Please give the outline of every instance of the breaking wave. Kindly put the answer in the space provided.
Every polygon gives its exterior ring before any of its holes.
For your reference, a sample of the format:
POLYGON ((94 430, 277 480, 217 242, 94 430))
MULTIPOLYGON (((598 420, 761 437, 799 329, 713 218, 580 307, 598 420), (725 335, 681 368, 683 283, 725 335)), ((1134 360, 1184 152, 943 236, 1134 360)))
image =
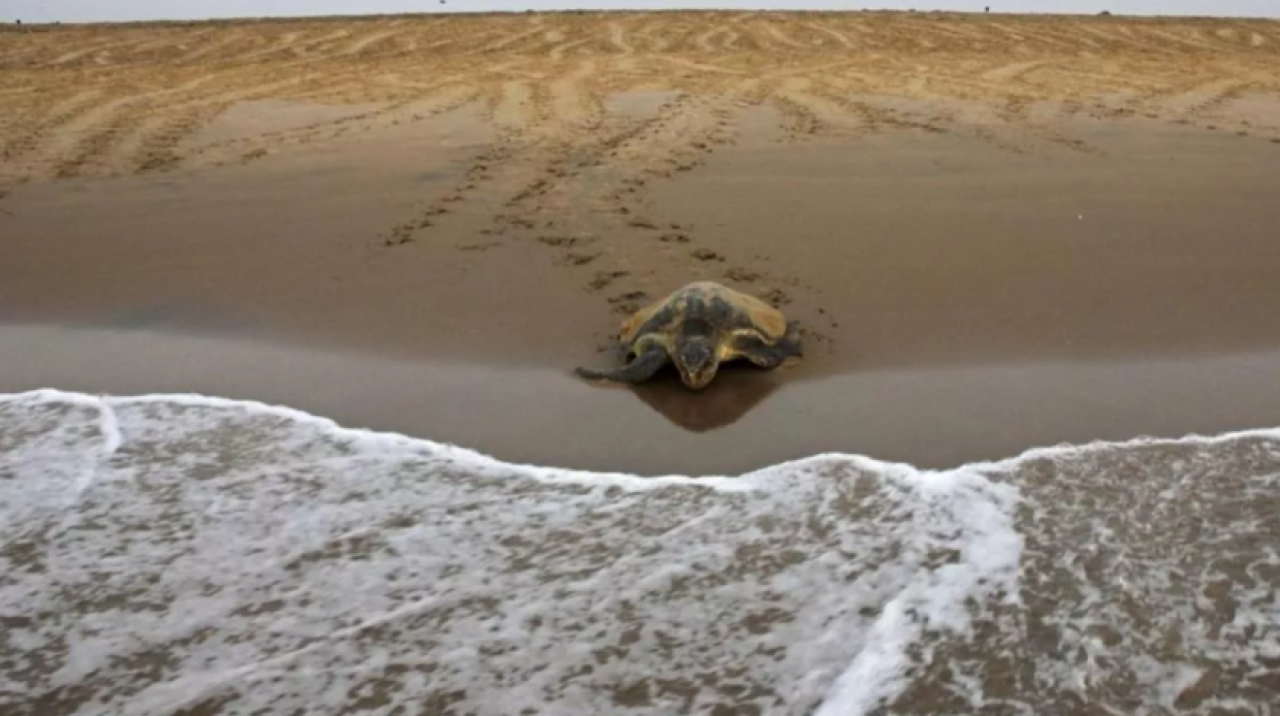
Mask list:
POLYGON ((191 395, 108 397, 45 390, 0 397, 0 700, 6 714, 291 714, 297 712, 404 714, 769 714, 1179 712, 1267 713, 1280 687, 1280 431, 1033 450, 1006 461, 931 472, 850 455, 820 455, 738 476, 646 478, 507 464, 462 448, 396 435, 354 430, 290 409, 191 395))

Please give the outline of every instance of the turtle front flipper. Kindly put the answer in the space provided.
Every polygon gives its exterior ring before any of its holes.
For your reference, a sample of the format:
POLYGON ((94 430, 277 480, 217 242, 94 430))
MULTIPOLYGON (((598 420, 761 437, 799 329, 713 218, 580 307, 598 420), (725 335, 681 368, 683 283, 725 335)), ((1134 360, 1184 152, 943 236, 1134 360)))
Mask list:
POLYGON ((622 368, 611 371, 597 371, 580 367, 575 370, 576 374, 587 380, 629 384, 637 384, 648 380, 660 370, 668 361, 669 357, 666 351, 659 347, 652 347, 622 368))

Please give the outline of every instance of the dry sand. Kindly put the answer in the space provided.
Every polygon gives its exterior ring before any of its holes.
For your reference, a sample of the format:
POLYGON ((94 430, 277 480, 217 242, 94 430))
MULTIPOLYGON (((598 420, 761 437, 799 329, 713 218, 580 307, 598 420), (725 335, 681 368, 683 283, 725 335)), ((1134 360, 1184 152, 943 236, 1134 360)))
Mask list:
POLYGON ((511 460, 649 473, 736 471, 829 449, 935 466, 1008 455, 1035 444, 1269 426, 1280 411, 1280 327, 1271 308, 1280 298, 1280 93, 1280 22, 1229 20, 1159 20, 881 13, 623 13, 425 17, 3 29, 0 44, 0 314, 1 330, 0 393, 43 386, 116 392, 195 391, 285 403, 347 422, 459 443, 511 460), (771 299, 809 328, 809 360, 779 373, 732 371, 707 394, 691 397, 668 383, 631 392, 590 388, 569 376, 573 365, 609 365, 609 336, 626 312, 690 279, 714 278, 771 299), (36 324, 91 326, 94 332, 32 328, 36 324))

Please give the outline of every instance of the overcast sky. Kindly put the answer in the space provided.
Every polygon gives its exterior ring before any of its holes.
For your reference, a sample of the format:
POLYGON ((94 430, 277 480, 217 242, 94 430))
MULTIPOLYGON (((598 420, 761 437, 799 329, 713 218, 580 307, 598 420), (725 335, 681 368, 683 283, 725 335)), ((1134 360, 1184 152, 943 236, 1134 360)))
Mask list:
POLYGON ((880 0, 872 2, 849 0, 641 0, 467 0, 447 0, 443 6, 436 0, 216 0, 0 0, 0 19, 34 22, 59 21, 96 21, 314 15, 456 11, 478 11, 544 9, 646 9, 693 8, 790 9, 856 9, 979 10, 989 4, 993 11, 1095 13, 1105 9, 1120 14, 1163 15, 1219 15, 1265 17, 1280 17, 1280 0, 880 0))

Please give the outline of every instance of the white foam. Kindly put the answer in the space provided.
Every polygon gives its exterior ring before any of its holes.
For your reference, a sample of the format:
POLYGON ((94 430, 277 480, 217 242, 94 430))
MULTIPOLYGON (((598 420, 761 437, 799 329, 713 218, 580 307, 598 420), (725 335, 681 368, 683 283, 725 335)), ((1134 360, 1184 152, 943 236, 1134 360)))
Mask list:
MULTIPOLYGON (((773 714, 863 715, 899 698, 914 698, 935 677, 973 710, 995 705, 1032 712, 1096 695, 1101 684, 1134 683, 1160 708, 1194 687, 1204 665, 1189 647, 1165 655, 1117 616, 1116 593, 1163 598, 1177 589, 1140 570, 1115 568, 1131 549, 1177 548, 1157 533, 1172 517, 1138 528, 1088 506, 1093 487, 1124 491, 1139 505, 1210 508, 1188 481, 1223 479, 1214 461, 1193 451, 1243 440, 1263 440, 1237 471, 1250 500, 1275 500, 1279 459, 1278 431, 1031 450, 1014 460, 929 472, 859 456, 824 454, 738 476, 644 478, 508 464, 457 446, 353 429, 287 408, 192 395, 109 397, 42 390, 0 399, 0 553, 0 616, 13 626, 0 646, 27 650, 24 661, 0 653, 0 690, 27 699, 76 693, 70 713, 166 714, 216 701, 227 715, 359 707, 386 714, 400 706, 507 716, 528 708, 560 714, 704 712, 718 704, 773 714), (986 683, 983 656, 1004 650, 1037 665, 1041 704, 986 683), (1071 655, 1031 653, 1025 616, 1043 608, 1049 573, 1070 591, 1066 614, 1035 617, 1058 630, 1071 655), (1142 482, 1111 474, 1137 469, 1122 456, 1156 448, 1182 451, 1142 482), (1094 534, 1099 547, 1069 541, 1094 534)), ((1246 650, 1191 633, 1184 646, 1264 656, 1279 647, 1280 606, 1266 603, 1267 581, 1235 584, 1232 634, 1259 634, 1246 650)), ((1224 539, 1220 548, 1260 570, 1280 560, 1224 539)), ((1195 621, 1178 601, 1173 613, 1195 621)))

